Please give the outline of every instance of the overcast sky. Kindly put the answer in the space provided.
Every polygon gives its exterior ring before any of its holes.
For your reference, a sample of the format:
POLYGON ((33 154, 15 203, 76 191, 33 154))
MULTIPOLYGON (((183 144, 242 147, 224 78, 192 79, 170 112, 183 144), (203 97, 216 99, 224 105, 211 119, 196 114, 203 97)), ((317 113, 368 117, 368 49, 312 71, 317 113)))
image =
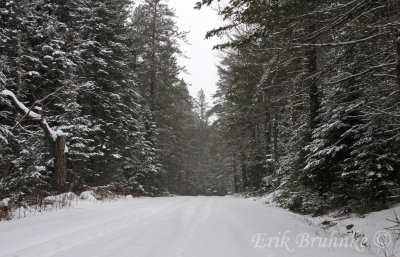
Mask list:
POLYGON ((189 85, 190 94, 195 97, 200 89, 203 88, 207 96, 207 101, 212 104, 211 96, 216 92, 216 82, 218 81, 217 70, 216 66, 219 62, 218 51, 212 50, 213 46, 220 41, 216 38, 205 40, 205 35, 207 31, 217 27, 222 23, 215 11, 208 7, 205 7, 200 10, 192 9, 199 0, 167 0, 168 5, 176 10, 177 19, 177 23, 180 29, 189 32, 187 38, 190 45, 182 45, 182 50, 189 59, 180 58, 179 62, 187 68, 189 74, 182 74, 182 76, 189 85))

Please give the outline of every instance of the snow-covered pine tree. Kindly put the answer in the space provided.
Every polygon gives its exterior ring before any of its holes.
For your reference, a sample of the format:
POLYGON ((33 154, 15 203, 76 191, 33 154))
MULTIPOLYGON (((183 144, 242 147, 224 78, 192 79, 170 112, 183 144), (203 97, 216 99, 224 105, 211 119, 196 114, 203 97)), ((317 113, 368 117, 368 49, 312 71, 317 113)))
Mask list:
MULTIPOLYGON (((398 60, 398 1, 358 1, 318 0, 305 3, 297 1, 236 1, 227 3, 220 10, 220 15, 232 22, 226 26, 209 31, 207 37, 229 35, 227 42, 215 47, 229 49, 237 54, 253 50, 260 56, 265 60, 254 64, 261 70, 261 74, 244 72, 239 76, 228 69, 221 74, 219 98, 222 103, 219 107, 221 128, 236 126, 229 130, 228 142, 244 142, 247 149, 256 149, 249 135, 253 132, 252 124, 263 114, 278 114, 272 119, 268 118, 276 129, 266 130, 267 134, 277 131, 274 154, 278 155, 275 177, 267 176, 265 182, 275 181, 281 190, 280 199, 283 204, 295 210, 304 212, 323 211, 330 208, 349 207, 351 211, 367 211, 385 207, 389 199, 391 188, 398 186, 398 130, 394 129, 398 124, 398 60), (268 101, 258 102, 256 97, 244 97, 242 86, 253 80, 263 88, 268 101), (272 64, 267 61, 276 59, 272 64)), ((239 161, 242 165, 242 173, 246 175, 246 154, 243 147, 239 147, 239 161)), ((198 3, 199 8, 214 1, 204 0, 198 3)), ((243 176, 242 184, 248 183, 248 176, 243 176)), ((245 59, 241 59, 241 63, 247 63, 245 59)), ((253 151, 250 156, 258 156, 253 151)), ((265 160, 270 161, 267 153, 265 160)))
MULTIPOLYGON (((132 191, 144 187, 147 192, 155 191, 160 170, 157 155, 151 134, 155 127, 147 120, 151 117, 143 100, 137 92, 135 80, 132 42, 126 25, 131 1, 88 1, 82 0, 59 2, 47 0, 35 1, 2 1, 1 40, 8 44, 1 45, 1 57, 4 62, 1 67, 1 87, 16 92, 17 97, 25 104, 46 117, 50 125, 63 130, 69 144, 68 189, 79 190, 88 185, 103 185, 110 182, 117 182, 135 184, 136 188, 131 187, 132 191)), ((38 194, 37 189, 44 194, 50 189, 52 166, 51 149, 43 138, 42 133, 38 124, 11 110, 10 102, 2 98, 1 122, 2 144, 8 143, 1 151, 2 159, 1 165, 2 169, 1 180, 8 193, 38 194)))
POLYGON ((192 121, 188 121, 187 117, 191 111, 191 99, 188 93, 186 84, 179 77, 179 73, 182 69, 177 63, 177 56, 181 54, 179 47, 179 43, 185 41, 185 33, 179 32, 175 20, 175 14, 163 1, 157 0, 145 0, 138 5, 134 10, 131 19, 130 26, 135 49, 136 70, 138 77, 138 84, 139 92, 144 96, 150 107, 155 128, 154 132, 155 140, 159 149, 160 161, 163 168, 166 172, 163 178, 163 183, 167 186, 169 190, 176 190, 180 174, 184 171, 182 164, 185 153, 187 137, 185 131, 192 121))
MULTIPOLYGON (((69 84, 72 64, 63 51, 64 42, 63 34, 66 26, 58 20, 52 6, 48 1, 7 1, 2 16, 5 22, 1 24, 10 30, 9 39, 4 52, 12 61, 10 66, 6 88, 16 93, 16 97, 21 101, 37 112, 46 111, 45 115, 51 126, 59 126, 57 118, 64 113, 63 106, 67 101, 66 87, 69 84)), ((12 143, 15 147, 13 152, 17 154, 7 172, 5 179, 9 181, 11 191, 19 191, 23 193, 32 193, 39 189, 43 191, 49 189, 50 181, 54 190, 63 190, 64 185, 58 184, 60 174, 56 173, 52 160, 54 151, 52 143, 48 144, 42 137, 43 132, 38 123, 26 118, 26 114, 21 113, 17 110, 14 115, 8 117, 13 124, 13 137, 12 143)))
POLYGON ((147 117, 145 104, 137 92, 134 70, 134 54, 132 42, 127 24, 131 5, 130 1, 81 1, 72 18, 74 25, 78 30, 72 46, 74 56, 77 67, 77 78, 80 84, 77 97, 80 115, 77 121, 78 132, 72 137, 71 154, 74 158, 74 167, 77 186, 80 184, 99 185, 116 181, 129 184, 132 191, 137 191, 146 184, 146 189, 148 193, 153 182, 157 185, 157 177, 160 171, 152 141, 144 135, 153 127, 145 125, 147 117))

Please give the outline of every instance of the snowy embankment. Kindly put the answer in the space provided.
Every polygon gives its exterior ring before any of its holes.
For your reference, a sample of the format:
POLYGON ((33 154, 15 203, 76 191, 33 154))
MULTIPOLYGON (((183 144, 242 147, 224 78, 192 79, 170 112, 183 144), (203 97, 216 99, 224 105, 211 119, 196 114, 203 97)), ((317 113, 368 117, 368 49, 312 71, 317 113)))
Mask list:
POLYGON ((109 191, 103 190, 102 194, 99 194, 92 190, 83 192, 79 196, 72 192, 64 193, 59 195, 49 196, 41 200, 37 200, 37 203, 28 205, 24 204, 20 204, 17 208, 15 203, 10 206, 11 199, 7 198, 0 201, 0 208, 8 207, 7 208, 7 213, 2 213, 2 210, 0 209, 0 218, 7 219, 18 219, 40 215, 45 215, 54 211, 59 211, 68 208, 82 208, 114 202, 125 199, 132 199, 132 195, 124 196, 116 195, 109 191), (105 191, 108 194, 104 194, 105 191))
MULTIPOLYGON (((337 216, 336 213, 315 217, 308 215, 292 214, 312 226, 314 226, 322 237, 328 239, 332 236, 337 236, 345 240, 353 240, 361 244, 364 252, 368 252, 374 256, 378 256, 393 257, 400 256, 400 205, 396 205, 389 209, 370 213, 362 215, 351 214, 347 216, 337 216)), ((274 193, 260 198, 249 198, 256 201, 275 208, 279 205, 274 202, 274 193)))
MULTIPOLYGON (((324 229, 320 227, 320 220, 304 217, 273 206, 266 205, 263 200, 235 198, 231 197, 162 197, 158 198, 141 198, 121 199, 103 204, 94 199, 79 200, 68 208, 25 218, 0 223, 0 256, 69 256, 80 257, 99 256, 169 257, 226 257, 307 256, 372 256, 377 247, 367 245, 363 246, 356 240, 340 246, 311 244, 311 241, 329 237, 334 228, 324 229)), ((380 230, 385 224, 384 217, 379 217, 380 214, 372 214, 363 219, 354 218, 347 221, 362 229, 380 230), (370 223, 377 221, 383 221, 374 228, 370 223)), ((346 220, 342 225, 348 225, 346 220)))

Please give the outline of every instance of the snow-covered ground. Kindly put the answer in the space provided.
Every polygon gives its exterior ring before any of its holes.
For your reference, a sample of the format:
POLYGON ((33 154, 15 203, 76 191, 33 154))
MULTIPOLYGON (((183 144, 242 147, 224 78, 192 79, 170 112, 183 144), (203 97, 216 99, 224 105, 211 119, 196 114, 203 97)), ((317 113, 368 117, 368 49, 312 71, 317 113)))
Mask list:
MULTIPOLYGON (((95 201, 85 200, 87 204, 76 204, 69 208, 5 222, 0 222, 0 256, 38 256, 99 257, 103 256, 114 257, 237 257, 333 256, 373 256, 371 251, 377 250, 376 246, 361 247, 358 241, 340 245, 338 240, 336 247, 332 242, 318 245, 318 238, 331 239, 333 228, 325 230, 316 225, 317 220, 312 220, 266 204, 262 201, 230 197, 166 197, 164 198, 144 198, 126 199, 100 204, 95 201), (311 246, 312 239, 316 242, 311 246)), ((363 223, 358 220, 348 220, 361 228, 370 226, 367 221, 383 221, 372 228, 378 231, 384 226, 384 217, 374 216, 370 219, 366 217, 363 223)), ((373 238, 366 245, 373 244, 373 238)))

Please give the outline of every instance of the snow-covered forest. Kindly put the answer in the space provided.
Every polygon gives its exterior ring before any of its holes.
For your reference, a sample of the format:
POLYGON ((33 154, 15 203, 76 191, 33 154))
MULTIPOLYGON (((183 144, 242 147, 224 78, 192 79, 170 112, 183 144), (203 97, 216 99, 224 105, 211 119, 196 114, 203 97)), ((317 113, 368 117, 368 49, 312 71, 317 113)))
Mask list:
MULTIPOLYGON (((277 200, 284 206, 301 213, 322 214, 336 209, 343 213, 354 212, 363 213, 386 208, 399 199, 400 164, 400 0, 367 0, 263 1, 239 0, 230 2, 218 12, 225 18, 226 25, 209 32, 206 37, 226 37, 225 41, 215 48, 225 50, 226 56, 221 64, 216 105, 211 109, 219 116, 215 125, 223 136, 226 146, 225 153, 232 159, 228 162, 236 177, 236 191, 254 192, 277 191, 277 200)), ((213 0, 203 0, 197 7, 211 4, 213 0)))
POLYGON ((185 56, 182 46, 188 44, 187 33, 179 28, 175 11, 165 0, 0 0, 0 256, 133 256, 137 257, 218 256, 326 256, 399 256, 400 248, 400 176, 400 0, 193 0, 193 8, 199 11, 212 7, 223 21, 207 33, 204 40, 218 38, 220 43, 213 48, 219 54, 218 79, 212 101, 208 101, 207 92, 200 89, 195 97, 190 94, 190 84, 181 74, 190 75, 179 60, 185 56), (313 235, 355 240, 350 249, 306 246, 292 251, 287 243, 300 235, 313 235), (272 251, 267 238, 280 241, 272 251))
POLYGON ((20 199, 27 201, 55 193, 70 191, 78 192, 94 186, 112 185, 125 192, 141 195, 161 195, 169 193, 192 194, 227 194, 227 186, 218 187, 214 178, 216 171, 209 162, 216 156, 213 142, 217 134, 207 121, 207 105, 202 91, 195 100, 189 95, 186 83, 178 77, 183 68, 178 65, 177 58, 181 53, 179 48, 185 41, 185 33, 177 29, 173 10, 163 2, 151 0, 133 4, 130 0, 112 1, 40 1, 1 1, 1 81, 1 101, 0 198, 20 199))
MULTIPOLYGON (((219 37, 224 41, 215 47, 224 57, 219 66, 219 81, 213 103, 207 103, 204 92, 200 90, 196 98, 190 96, 187 83, 179 75, 186 70, 176 60, 183 55, 180 48, 186 41, 186 33, 178 28, 174 11, 162 0, 146 0, 134 2, 127 0, 72 0, 62 1, 40 0, 2 0, 0 6, 0 198, 15 206, 35 204, 45 197, 65 192, 82 192, 91 188, 104 186, 117 193, 137 196, 190 195, 224 195, 238 193, 261 195, 273 192, 277 203, 296 212, 320 215, 335 210, 341 213, 365 213, 387 208, 400 199, 400 2, 396 0, 359 0, 271 1, 233 0, 217 5, 219 15, 224 19, 224 25, 209 32, 206 37, 219 37)), ((204 0, 193 7, 201 9, 220 1, 204 0)))

